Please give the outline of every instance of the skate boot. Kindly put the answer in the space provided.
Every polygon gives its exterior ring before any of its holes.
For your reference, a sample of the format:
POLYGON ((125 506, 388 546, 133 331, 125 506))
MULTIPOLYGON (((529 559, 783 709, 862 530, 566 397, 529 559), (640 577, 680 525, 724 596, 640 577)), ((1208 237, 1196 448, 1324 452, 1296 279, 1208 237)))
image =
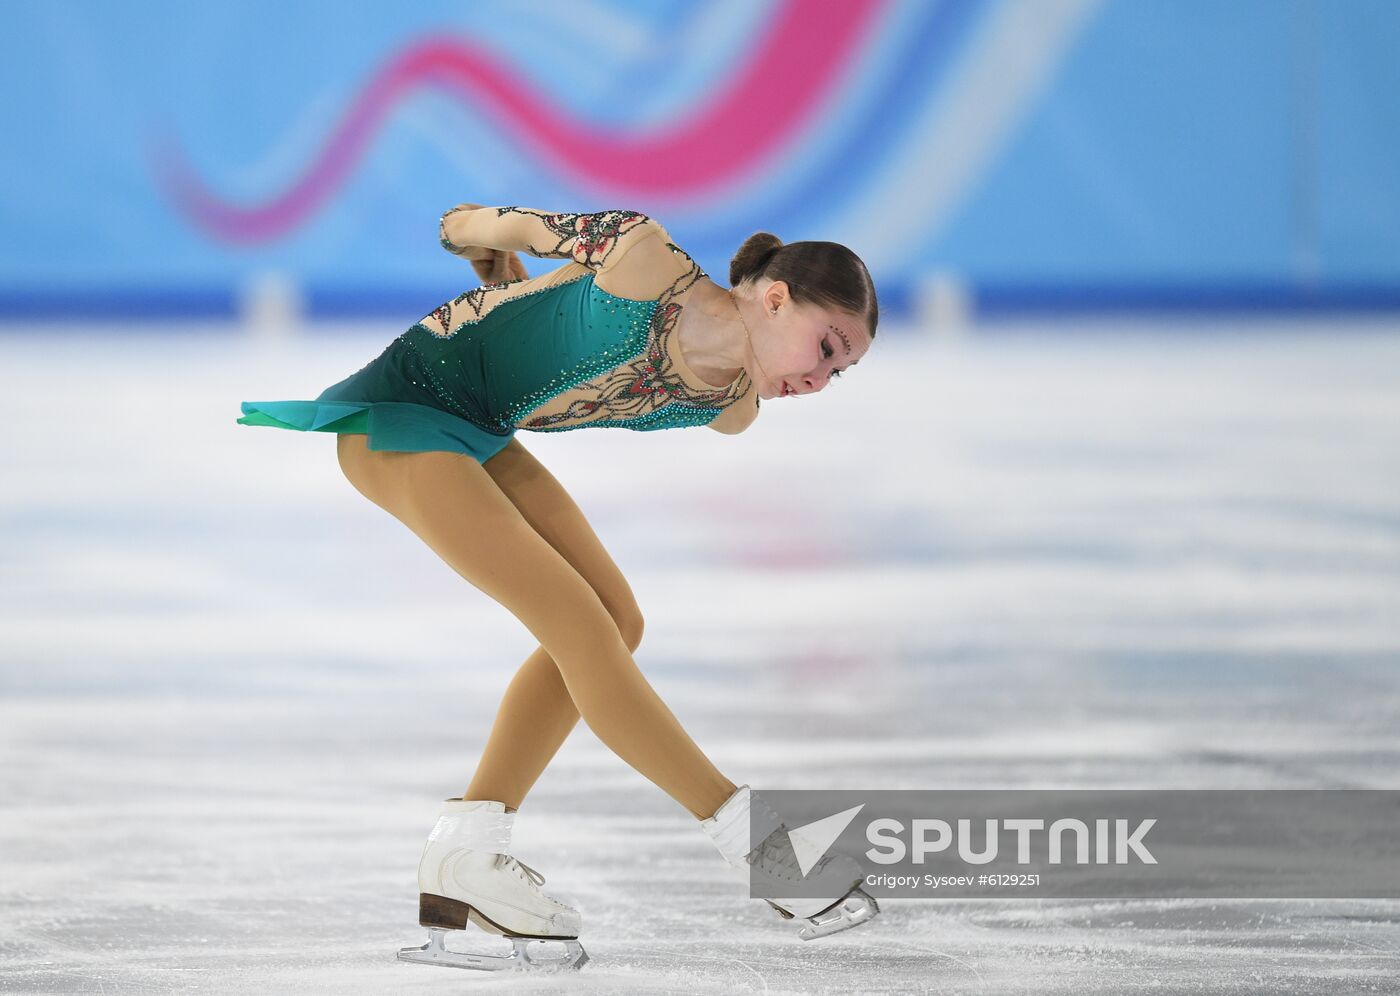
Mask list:
POLYGON ((880 912, 876 900, 859 887, 864 879, 859 864, 849 856, 835 851, 822 857, 803 875, 786 826, 772 809, 746 785, 739 788, 712 817, 700 823, 726 861, 759 890, 780 896, 783 886, 821 883, 823 898, 778 898, 766 900, 783 918, 802 921, 798 932, 800 939, 809 940, 866 923, 880 912), (751 810, 755 817, 751 837, 751 810))
POLYGON ((544 877, 509 854, 513 815, 500 802, 464 800, 447 799, 426 844, 419 867, 420 923, 430 931, 426 945, 400 949, 399 960, 481 970, 580 968, 588 958, 577 939, 582 921, 578 911, 541 893, 544 877), (502 935, 513 943, 511 954, 476 954, 449 950, 445 943, 450 931, 465 931, 469 922, 489 934, 502 935), (552 942, 561 942, 563 951, 548 951, 552 942))

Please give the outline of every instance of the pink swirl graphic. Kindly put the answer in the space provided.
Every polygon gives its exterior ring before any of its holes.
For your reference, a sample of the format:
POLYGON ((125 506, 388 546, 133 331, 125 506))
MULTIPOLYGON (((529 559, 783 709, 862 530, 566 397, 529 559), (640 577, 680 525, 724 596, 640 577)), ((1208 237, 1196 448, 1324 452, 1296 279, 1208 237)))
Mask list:
POLYGON ((669 129, 636 136, 603 133, 571 120, 530 91, 525 82, 486 52, 459 41, 427 41, 402 50, 362 88, 309 168, 285 191, 262 204, 247 206, 228 202, 209 190, 178 146, 170 142, 156 158, 157 177, 179 209, 197 225, 223 241, 242 243, 266 241, 287 233, 323 205, 346 181, 395 107, 418 87, 436 86, 484 109, 504 130, 573 179, 633 194, 689 195, 744 173, 781 145, 816 111, 850 62, 882 4, 881 0, 853 0, 815 5, 804 0, 787 0, 778 10, 753 53, 712 100, 669 129))

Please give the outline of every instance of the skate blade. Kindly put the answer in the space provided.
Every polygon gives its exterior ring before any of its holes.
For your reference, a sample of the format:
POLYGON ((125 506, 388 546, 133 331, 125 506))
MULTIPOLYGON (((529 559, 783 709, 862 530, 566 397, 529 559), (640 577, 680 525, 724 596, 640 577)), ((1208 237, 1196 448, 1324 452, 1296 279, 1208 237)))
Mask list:
POLYGON ((429 927, 429 940, 423 946, 400 948, 397 957, 401 961, 423 964, 490 971, 555 971, 581 968, 588 960, 588 956, 577 939, 553 941, 519 937, 509 937, 513 947, 511 954, 497 955, 459 952, 448 949, 445 942, 448 931, 442 928, 429 927), (563 953, 547 953, 539 949, 551 944, 562 944, 563 953))
POLYGON ((806 919, 806 923, 798 931, 799 937, 805 941, 825 936, 863 924, 874 918, 880 912, 876 900, 858 888, 852 890, 847 896, 827 910, 806 919))

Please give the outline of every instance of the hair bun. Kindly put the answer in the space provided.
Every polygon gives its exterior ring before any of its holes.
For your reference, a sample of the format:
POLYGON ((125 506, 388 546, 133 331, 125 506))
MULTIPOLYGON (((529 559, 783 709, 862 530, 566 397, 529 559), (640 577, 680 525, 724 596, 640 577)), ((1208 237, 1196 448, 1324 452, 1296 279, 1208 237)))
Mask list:
POLYGON ((729 280, 731 287, 756 279, 762 276, 765 269, 784 244, 777 236, 767 232, 757 232, 746 239, 731 261, 729 272, 729 280))

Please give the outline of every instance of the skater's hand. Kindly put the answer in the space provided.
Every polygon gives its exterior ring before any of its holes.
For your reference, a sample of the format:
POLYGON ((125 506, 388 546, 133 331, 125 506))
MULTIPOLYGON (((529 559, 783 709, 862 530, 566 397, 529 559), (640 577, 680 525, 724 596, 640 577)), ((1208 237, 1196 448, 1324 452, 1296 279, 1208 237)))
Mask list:
POLYGON ((455 255, 472 263, 478 274, 484 276, 483 268, 478 263, 488 264, 488 268, 493 265, 498 250, 468 244, 463 241, 457 231, 449 231, 456 226, 456 217, 463 212, 469 212, 482 209, 482 205, 462 202, 442 215, 439 222, 439 236, 442 247, 455 255))
POLYGON ((446 229, 446 223, 451 214, 464 210, 480 210, 485 206, 472 203, 463 203, 444 215, 440 233, 445 247, 470 262, 479 278, 486 284, 511 282, 529 279, 529 274, 516 252, 475 246, 458 246, 455 242, 449 247, 449 235, 446 229))
POLYGON ((470 261, 479 278, 486 284, 509 282, 529 279, 529 275, 516 252, 508 250, 489 250, 493 254, 487 259, 474 259, 470 261))

